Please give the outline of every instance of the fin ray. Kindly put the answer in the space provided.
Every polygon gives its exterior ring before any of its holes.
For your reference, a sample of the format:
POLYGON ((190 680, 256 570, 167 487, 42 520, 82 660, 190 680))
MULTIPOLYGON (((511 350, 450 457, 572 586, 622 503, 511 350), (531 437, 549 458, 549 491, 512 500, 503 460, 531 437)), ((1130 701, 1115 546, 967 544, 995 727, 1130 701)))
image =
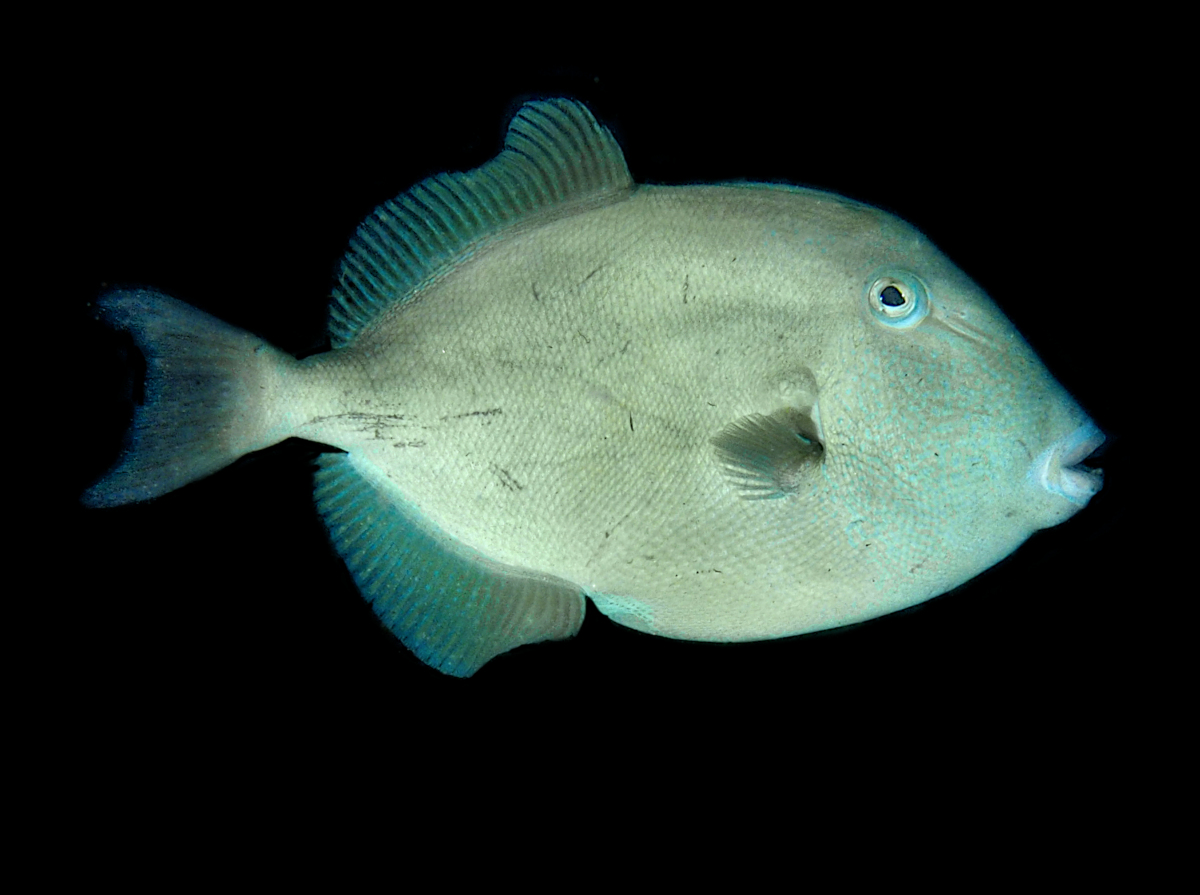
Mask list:
POLYGON ((154 498, 211 474, 251 451, 259 450, 286 438, 291 433, 271 400, 280 373, 295 361, 249 332, 237 328, 153 289, 111 291, 98 301, 99 317, 115 329, 129 331, 146 361, 144 401, 136 408, 118 463, 82 495, 85 505, 112 506, 154 498))
POLYGON ((384 475, 369 464, 344 453, 319 456, 315 485, 317 504, 335 546, 380 620, 422 661, 445 673, 468 677, 491 658, 523 644, 574 636, 582 623, 585 603, 580 589, 552 577, 492 562, 441 532, 421 517, 384 475))
POLYGON ((798 490, 804 477, 812 472, 823 460, 824 450, 816 432, 816 425, 807 417, 789 408, 768 415, 750 414, 727 425, 711 440, 722 468, 742 497, 749 499, 772 499, 784 497, 798 490))
POLYGON ((510 124, 502 151, 493 159, 470 172, 437 174, 424 180, 403 194, 380 205, 359 227, 343 259, 331 301, 328 326, 333 348, 346 346, 392 304, 406 299, 416 288, 459 260, 476 245, 516 223, 551 208, 632 189, 633 184, 620 149, 610 132, 598 123, 585 106, 571 100, 557 99, 525 103, 510 124))

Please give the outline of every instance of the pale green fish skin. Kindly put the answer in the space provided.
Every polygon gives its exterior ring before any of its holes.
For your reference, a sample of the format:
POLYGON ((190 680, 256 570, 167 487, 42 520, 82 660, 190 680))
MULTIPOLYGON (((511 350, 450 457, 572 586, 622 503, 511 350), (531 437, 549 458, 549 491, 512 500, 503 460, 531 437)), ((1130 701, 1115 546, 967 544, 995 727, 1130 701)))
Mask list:
MULTIPOLYGON (((405 619, 390 595, 376 609, 423 659, 454 673, 468 675, 492 655, 523 642, 571 635, 582 619, 581 593, 620 624, 670 637, 726 641, 781 637, 858 622, 915 604, 959 585, 1009 554, 1036 530, 1057 524, 1079 510, 1099 487, 1099 474, 1069 469, 1103 438, 987 295, 912 227, 884 211, 814 190, 753 185, 634 187, 612 142, 613 175, 583 200, 548 208, 477 240, 343 339, 344 347, 299 361, 225 325, 163 297, 114 299, 108 313, 116 326, 143 314, 178 320, 140 342, 191 347, 209 336, 220 342, 237 410, 198 427, 211 455, 186 468, 169 424, 148 411, 135 425, 142 439, 84 499, 101 506, 150 497, 213 471, 243 453, 296 435, 348 451, 339 473, 318 483, 318 500, 339 549, 369 598, 377 583, 407 572, 380 571, 370 506, 394 507, 474 563, 531 572, 557 595, 518 624, 488 616, 479 629, 505 628, 495 644, 472 651, 462 645, 480 637, 425 606, 405 619), (776 491, 758 500, 728 461, 760 420, 794 417, 823 450, 797 454, 776 491), (869 296, 885 275, 924 291, 927 315, 901 327, 880 317, 869 296), (377 487, 365 510, 339 496, 345 480, 377 487)), ((611 140, 580 107, 560 101, 545 117, 611 140)), ((200 407, 189 391, 179 406, 200 407)))
POLYGON ((603 613, 630 627, 689 640, 742 640, 790 635, 860 621, 917 603, 962 583, 1007 555, 1034 531, 1063 520, 1079 507, 1030 483, 1027 471, 1039 450, 1088 421, 991 300, 914 229, 887 213, 820 192, 729 187, 642 187, 620 200, 502 238, 459 265, 408 305, 397 306, 349 348, 279 370, 290 431, 346 450, 378 467, 442 530, 499 562, 544 572, 581 586, 603 613), (710 438, 733 420, 790 406, 807 407, 817 397, 827 454, 819 476, 783 500, 743 500, 714 461, 710 438), (931 316, 914 330, 892 330, 872 320, 863 293, 881 267, 916 272, 934 297, 931 316))

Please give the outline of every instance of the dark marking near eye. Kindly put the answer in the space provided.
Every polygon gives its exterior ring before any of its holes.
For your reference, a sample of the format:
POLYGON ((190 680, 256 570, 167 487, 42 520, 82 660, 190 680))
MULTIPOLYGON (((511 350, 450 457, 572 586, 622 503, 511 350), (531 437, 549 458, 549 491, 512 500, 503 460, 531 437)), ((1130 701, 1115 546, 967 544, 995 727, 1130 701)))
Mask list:
POLYGON ((634 426, 632 414, 631 412, 629 415, 629 421, 631 432, 635 431, 634 430, 634 426))

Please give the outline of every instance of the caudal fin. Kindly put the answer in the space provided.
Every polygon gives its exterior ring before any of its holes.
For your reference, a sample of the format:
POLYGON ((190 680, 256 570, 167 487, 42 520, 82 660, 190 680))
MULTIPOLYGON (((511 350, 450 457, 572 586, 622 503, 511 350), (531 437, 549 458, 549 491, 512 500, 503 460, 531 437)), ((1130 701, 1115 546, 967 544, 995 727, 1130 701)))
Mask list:
POLYGON ((138 405, 118 463, 83 495, 83 503, 95 507, 113 506, 153 498, 215 472, 243 454, 268 446, 288 436, 279 402, 282 373, 296 361, 253 334, 227 324, 180 301, 151 290, 117 290, 99 300, 99 319, 130 333, 146 360, 143 404, 138 405))

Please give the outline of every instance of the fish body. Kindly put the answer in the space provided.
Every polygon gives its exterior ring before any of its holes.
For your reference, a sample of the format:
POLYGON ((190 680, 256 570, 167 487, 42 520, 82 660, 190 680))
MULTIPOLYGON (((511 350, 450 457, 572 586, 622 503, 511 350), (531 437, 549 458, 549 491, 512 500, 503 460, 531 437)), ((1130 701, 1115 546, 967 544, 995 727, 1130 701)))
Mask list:
POLYGON ((384 623, 426 662, 451 674, 469 675, 493 655, 523 643, 572 635, 583 619, 585 597, 610 618, 638 630, 693 640, 746 640, 786 636, 853 623, 912 605, 954 587, 1006 556, 1032 533, 1077 513, 1100 486, 1098 474, 1076 466, 1103 438, 990 299, 917 231, 888 213, 825 192, 763 185, 635 187, 613 139, 582 106, 562 100, 528 104, 515 118, 501 156, 474 172, 432 178, 379 209, 360 227, 340 271, 331 308, 332 351, 300 361, 157 292, 124 290, 102 299, 103 317, 132 333, 147 357, 147 395, 120 463, 84 497, 97 506, 149 498, 212 472, 244 453, 296 436, 342 449, 321 458, 315 497, 334 544, 384 623))

